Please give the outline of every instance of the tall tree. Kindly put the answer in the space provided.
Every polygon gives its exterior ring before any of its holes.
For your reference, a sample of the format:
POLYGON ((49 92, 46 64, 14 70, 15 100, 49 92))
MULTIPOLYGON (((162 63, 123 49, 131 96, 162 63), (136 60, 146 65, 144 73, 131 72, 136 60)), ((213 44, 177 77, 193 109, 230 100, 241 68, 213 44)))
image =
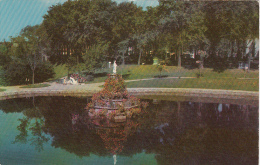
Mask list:
POLYGON ((190 26, 192 26, 192 18, 195 12, 197 11, 192 8, 198 9, 196 7, 196 6, 198 2, 169 0, 170 1, 160 1, 161 9, 162 7, 166 11, 164 16, 160 21, 160 22, 162 26, 162 31, 168 33, 173 36, 173 37, 175 41, 173 44, 175 45, 175 49, 178 55, 178 65, 180 68, 181 64, 181 56, 187 47, 192 36, 196 35, 190 31, 190 26))

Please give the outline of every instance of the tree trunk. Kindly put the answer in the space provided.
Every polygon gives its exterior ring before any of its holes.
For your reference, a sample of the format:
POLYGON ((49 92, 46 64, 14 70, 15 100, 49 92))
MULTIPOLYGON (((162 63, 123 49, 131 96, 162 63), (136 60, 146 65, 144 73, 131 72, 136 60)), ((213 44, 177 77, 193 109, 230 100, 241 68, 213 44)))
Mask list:
POLYGON ((240 41, 238 39, 237 46, 237 61, 240 61, 242 59, 241 56, 241 52, 240 48, 241 50, 240 45, 240 41))
POLYGON ((233 59, 234 49, 234 41, 231 41, 231 53, 230 57, 233 63, 233 59))
POLYGON ((125 53, 123 53, 123 62, 122 63, 124 67, 125 64, 125 53))
POLYGON ((252 43, 249 48, 253 48, 252 49, 250 53, 250 49, 249 50, 248 63, 248 70, 250 70, 251 64, 251 58, 254 57, 255 53, 255 40, 253 40, 252 43))
POLYGON ((181 51, 179 49, 178 54, 178 67, 181 67, 181 51))
POLYGON ((34 83, 34 69, 33 69, 32 82, 33 85, 34 83))
POLYGON ((142 51, 140 51, 138 61, 138 65, 140 65, 141 59, 142 51))

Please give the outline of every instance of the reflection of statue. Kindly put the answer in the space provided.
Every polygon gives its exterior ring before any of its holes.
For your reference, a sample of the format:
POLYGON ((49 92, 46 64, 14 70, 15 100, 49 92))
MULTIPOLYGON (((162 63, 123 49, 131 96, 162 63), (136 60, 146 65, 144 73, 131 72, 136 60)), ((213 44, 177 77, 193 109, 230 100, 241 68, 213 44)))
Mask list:
POLYGON ((116 68, 117 66, 116 61, 115 59, 113 66, 113 74, 116 74, 116 68))
POLYGON ((114 163, 114 165, 116 165, 117 159, 116 160, 116 155, 113 155, 114 163))

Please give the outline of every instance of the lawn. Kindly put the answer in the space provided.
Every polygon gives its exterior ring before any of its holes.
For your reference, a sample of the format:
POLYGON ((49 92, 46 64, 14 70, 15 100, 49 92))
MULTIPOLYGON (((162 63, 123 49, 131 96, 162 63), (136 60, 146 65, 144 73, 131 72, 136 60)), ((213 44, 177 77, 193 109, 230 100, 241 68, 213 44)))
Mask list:
MULTIPOLYGON (((201 71, 202 76, 201 78, 187 79, 183 79, 182 77, 196 77, 199 73, 199 69, 194 69, 192 70, 183 68, 179 68, 175 66, 166 66, 166 69, 162 71, 161 75, 166 75, 169 77, 180 77, 176 79, 158 79, 142 81, 128 82, 126 87, 152 87, 175 88, 193 88, 216 89, 244 90, 249 91, 259 91, 259 70, 253 70, 246 72, 241 69, 228 69, 221 73, 215 72, 212 69, 206 68, 201 71), (254 78, 252 79, 240 79, 242 78, 254 78)), ((122 74, 124 79, 127 80, 151 78, 160 74, 156 67, 152 65, 143 65, 139 66, 135 65, 127 65, 123 67, 119 66, 117 69, 117 74, 122 74)), ((94 82, 100 82, 104 81, 107 77, 98 77, 100 78, 95 78, 94 82)), ((107 72, 109 73, 113 71, 112 70, 107 72)))
POLYGON ((28 85, 20 87, 21 88, 38 88, 51 86, 48 84, 31 84, 29 85, 28 85))
POLYGON ((6 89, 0 88, 0 92, 6 91, 6 89))
POLYGON ((128 88, 134 88, 132 87, 142 88, 140 87, 146 88, 150 87, 157 88, 193 88, 212 89, 219 89, 236 90, 255 91, 259 91, 259 80, 257 79, 239 79, 225 78, 227 79, 221 78, 214 79, 204 78, 184 79, 165 79, 161 78, 163 79, 158 79, 142 81, 128 82, 126 84, 128 88))
MULTIPOLYGON (((205 68, 201 70, 202 77, 193 79, 184 79, 181 77, 196 77, 199 73, 199 69, 191 69, 179 68, 175 66, 166 66, 164 70, 161 73, 162 75, 166 75, 169 77, 180 77, 180 79, 157 79, 144 81, 128 82, 127 85, 129 87, 153 87, 176 88, 193 88, 216 89, 244 90, 249 91, 259 91, 259 70, 253 70, 246 72, 241 69, 228 69, 221 73, 215 72, 209 68, 205 68), (253 79, 240 79, 242 78, 255 78, 253 79)), ((124 80, 132 80, 137 79, 152 78, 160 74, 156 66, 154 65, 127 65, 123 66, 117 66, 117 73, 123 75, 124 80)), ((95 77, 94 81, 86 82, 89 83, 104 82, 107 77, 105 73, 110 74, 112 73, 112 67, 105 69, 98 70, 94 73, 97 75, 99 74, 103 76, 99 76, 95 77)), ((67 75, 68 71, 65 65, 56 65, 55 68, 55 72, 56 74, 54 79, 57 79, 67 75)))
POLYGON ((54 77, 48 80, 49 81, 56 80, 68 75, 68 70, 65 64, 61 65, 54 65, 54 73, 55 73, 54 77))
MULTIPOLYGON (((139 65, 141 66, 135 65, 125 65, 124 67, 122 66, 117 67, 117 72, 118 74, 122 74, 124 79, 126 80, 139 79, 147 78, 151 78, 160 74, 160 73, 157 68, 155 65, 139 65)), ((203 68, 201 72, 203 76, 203 77, 212 78, 245 78, 243 77, 250 78, 258 78, 259 76, 259 70, 255 70, 249 71, 247 74, 244 70, 240 69, 229 69, 222 72, 221 73, 215 72, 211 69, 207 68, 204 69, 203 68)), ((199 69, 191 69, 179 68, 175 66, 166 66, 164 70, 161 73, 162 75, 166 75, 169 77, 196 77, 199 73, 199 69)), ((112 69, 106 71, 109 73, 112 73, 112 69)), ((99 79, 103 80, 103 77, 99 79)))

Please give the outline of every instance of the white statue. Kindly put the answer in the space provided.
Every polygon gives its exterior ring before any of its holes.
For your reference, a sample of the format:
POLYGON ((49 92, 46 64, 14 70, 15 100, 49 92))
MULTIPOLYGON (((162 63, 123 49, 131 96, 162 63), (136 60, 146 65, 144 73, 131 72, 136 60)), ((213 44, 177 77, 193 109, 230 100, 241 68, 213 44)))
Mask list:
POLYGON ((115 59, 113 66, 113 74, 116 74, 116 68, 117 66, 116 61, 115 59))

